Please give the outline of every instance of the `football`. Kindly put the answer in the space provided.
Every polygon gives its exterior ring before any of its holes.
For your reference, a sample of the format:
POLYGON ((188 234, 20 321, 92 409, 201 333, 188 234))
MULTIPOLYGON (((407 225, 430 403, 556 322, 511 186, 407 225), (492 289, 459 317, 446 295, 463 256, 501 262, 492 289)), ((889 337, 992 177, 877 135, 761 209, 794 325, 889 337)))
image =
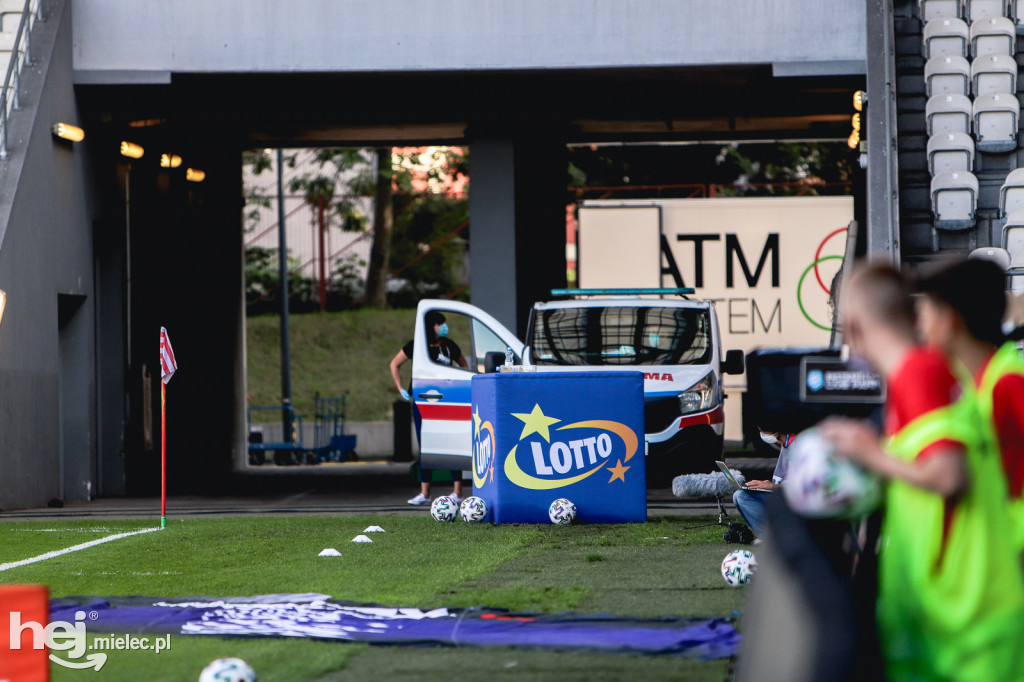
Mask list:
POLYGON ((253 669, 243 660, 239 658, 218 658, 204 668, 199 678, 199 682, 255 682, 257 678, 253 669))
POLYGON ((565 498, 558 498, 550 504, 548 513, 550 521, 554 524, 561 525, 571 524, 576 518, 577 512, 575 504, 565 498))
POLYGON ((483 499, 475 496, 471 496, 466 498, 461 502, 459 510, 459 515, 463 521, 470 522, 478 522, 483 520, 487 514, 487 506, 483 499))
POLYGON ((750 550, 735 550, 725 557, 721 565, 721 572, 727 584, 734 587, 747 585, 756 571, 758 563, 755 556, 750 550))
POLYGON ((881 501, 882 488, 877 476, 865 470, 850 460, 836 454, 831 443, 820 436, 816 429, 810 429, 798 435, 788 450, 790 461, 785 483, 782 488, 788 503, 797 512, 807 517, 824 518, 856 519, 874 510, 881 501))
POLYGON ((448 496, 440 496, 433 501, 431 505, 431 515, 436 521, 447 522, 454 520, 458 512, 459 508, 453 500, 448 496))

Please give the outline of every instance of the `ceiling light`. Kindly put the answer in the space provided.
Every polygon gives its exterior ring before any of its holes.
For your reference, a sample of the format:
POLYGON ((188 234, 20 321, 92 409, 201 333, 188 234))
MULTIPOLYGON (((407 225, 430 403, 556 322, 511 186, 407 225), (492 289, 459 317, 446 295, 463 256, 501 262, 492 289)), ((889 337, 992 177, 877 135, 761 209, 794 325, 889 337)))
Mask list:
POLYGON ((122 141, 120 145, 120 151, 121 155, 135 159, 141 158, 144 154, 144 149, 139 145, 126 141, 122 141))
POLYGON ((194 182, 202 182, 205 178, 206 174, 203 170, 188 168, 186 171, 186 180, 194 182))
POLYGON ((160 162, 160 166, 166 168, 176 168, 180 166, 183 161, 179 155, 165 153, 161 155, 160 162))

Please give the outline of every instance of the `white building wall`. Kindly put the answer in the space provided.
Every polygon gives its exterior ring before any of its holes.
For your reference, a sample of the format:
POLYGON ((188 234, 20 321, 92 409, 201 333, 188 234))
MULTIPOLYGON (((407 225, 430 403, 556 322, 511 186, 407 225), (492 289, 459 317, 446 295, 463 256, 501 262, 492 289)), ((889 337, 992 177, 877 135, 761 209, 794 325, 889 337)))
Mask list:
POLYGON ((170 73, 422 71, 442 70, 605 68, 758 63, 771 64, 782 74, 862 73, 865 54, 865 9, 863 0, 696 0, 445 0, 174 0, 163 2, 132 0, 74 0, 74 68, 80 83, 168 80, 170 73))

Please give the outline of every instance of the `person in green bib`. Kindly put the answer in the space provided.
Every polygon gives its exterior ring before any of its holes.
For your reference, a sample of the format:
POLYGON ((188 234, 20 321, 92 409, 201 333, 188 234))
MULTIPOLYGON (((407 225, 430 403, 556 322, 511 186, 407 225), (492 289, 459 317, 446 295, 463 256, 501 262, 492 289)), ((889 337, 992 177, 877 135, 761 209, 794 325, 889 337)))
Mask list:
POLYGON ((886 482, 885 506, 878 558, 879 589, 876 620, 888 680, 1024 680, 1024 584, 1018 552, 1009 538, 1011 530, 1006 489, 998 456, 993 450, 973 400, 961 399, 959 386, 941 353, 917 344, 914 307, 905 278, 890 266, 871 265, 858 268, 849 279, 843 305, 844 329, 853 350, 886 376, 888 390, 884 418, 884 436, 864 422, 833 418, 822 424, 822 434, 835 444, 837 451, 879 474, 886 482))
POLYGON ((1024 551, 1024 388, 1024 360, 1015 344, 1004 341, 1002 325, 1006 309, 1005 274, 1000 266, 986 260, 956 260, 926 273, 918 279, 918 290, 924 294, 919 306, 919 325, 922 336, 929 345, 941 350, 950 361, 962 368, 964 384, 973 396, 987 434, 998 452, 1006 481, 1017 548, 1024 551))

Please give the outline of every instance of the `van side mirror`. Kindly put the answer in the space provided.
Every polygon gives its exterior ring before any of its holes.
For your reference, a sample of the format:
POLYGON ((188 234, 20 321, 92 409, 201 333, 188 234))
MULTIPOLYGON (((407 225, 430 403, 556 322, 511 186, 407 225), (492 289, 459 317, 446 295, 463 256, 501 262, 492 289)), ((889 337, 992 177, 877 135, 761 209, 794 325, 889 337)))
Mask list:
POLYGON ((485 354, 484 361, 484 369, 485 373, 495 373, 499 371, 499 367, 503 365, 505 361, 505 353, 498 351, 490 351, 485 354))
POLYGON ((724 362, 722 366, 722 370, 724 374, 737 375, 743 374, 745 366, 743 350, 728 350, 726 354, 724 362))

